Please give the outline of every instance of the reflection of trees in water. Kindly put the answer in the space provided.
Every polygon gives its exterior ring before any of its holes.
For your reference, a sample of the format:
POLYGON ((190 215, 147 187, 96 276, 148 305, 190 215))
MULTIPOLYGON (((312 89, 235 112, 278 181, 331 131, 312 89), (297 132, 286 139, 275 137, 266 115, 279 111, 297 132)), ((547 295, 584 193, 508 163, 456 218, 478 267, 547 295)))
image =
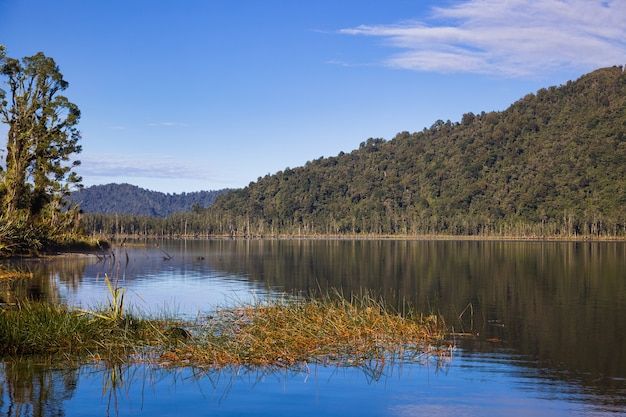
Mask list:
POLYGON ((472 350, 488 352, 501 348, 514 348, 517 352, 537 359, 535 366, 545 366, 556 371, 555 378, 569 377, 598 391, 624 389, 623 378, 626 374, 624 318, 626 314, 626 244, 618 242, 550 242, 342 240, 215 241, 211 246, 208 257, 218 269, 235 272, 245 270, 251 280, 261 281, 271 288, 282 288, 289 292, 341 289, 345 295, 358 294, 364 290, 379 294, 400 311, 409 303, 420 311, 441 313, 456 331, 478 334, 474 339, 464 341, 464 346, 472 350))
POLYGON ((78 381, 78 369, 67 366, 62 368, 53 368, 43 365, 39 365, 33 360, 14 360, 3 362, 0 366, 0 408, 6 417, 21 417, 31 416, 35 417, 54 416, 65 416, 63 402, 72 398, 78 381))
MULTIPOLYGON (((65 364, 58 367, 47 365, 39 365, 36 358, 30 358, 25 360, 13 360, 7 361, 0 365, 0 408, 3 416, 12 417, 29 417, 64 416, 65 412, 64 402, 72 399, 81 377, 81 368, 65 364)), ((102 379, 102 397, 107 399, 107 415, 119 415, 119 397, 125 394, 127 387, 127 381, 139 383, 146 383, 137 376, 139 367, 117 363, 91 367, 84 374, 98 374, 102 379)))
POLYGON ((0 304, 11 306, 16 306, 26 301, 56 301, 57 295, 54 285, 48 278, 33 274, 29 277, 0 280, 0 304))
POLYGON ((80 256, 78 257, 59 257, 48 259, 29 259, 10 262, 10 267, 30 273, 32 277, 0 281, 0 303, 14 304, 20 301, 39 301, 62 302, 59 295, 58 283, 60 283, 72 289, 78 288, 82 281, 87 266, 95 262, 96 258, 80 256))
POLYGON ((106 400, 106 415, 119 415, 119 409, 120 401, 127 399, 127 393, 133 383, 143 385, 150 381, 154 382, 154 376, 149 373, 147 367, 116 363, 106 363, 96 366, 87 366, 79 367, 66 364, 57 367, 46 364, 38 365, 36 357, 23 360, 12 360, 3 362, 0 366, 0 409, 3 416, 12 417, 44 417, 51 416, 58 417, 66 414, 64 402, 71 400, 74 395, 78 385, 84 377, 95 376, 102 379, 102 398, 106 400))

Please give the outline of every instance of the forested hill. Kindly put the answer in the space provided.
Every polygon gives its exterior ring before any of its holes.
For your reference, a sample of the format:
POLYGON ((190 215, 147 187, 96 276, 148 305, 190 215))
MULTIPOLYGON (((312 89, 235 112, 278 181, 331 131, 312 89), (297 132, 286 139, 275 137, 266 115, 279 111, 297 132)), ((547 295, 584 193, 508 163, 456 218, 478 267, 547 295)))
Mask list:
POLYGON ((79 204, 82 211, 86 213, 121 214, 129 214, 161 217, 165 217, 174 213, 190 211, 194 206, 207 207, 213 204, 218 195, 225 193, 228 190, 205 191, 175 194, 167 194, 148 190, 129 184, 109 184, 92 186, 71 194, 70 199, 74 202, 79 204))
POLYGON ((246 187, 220 196, 203 217, 203 229, 218 233, 256 234, 289 233, 403 234, 504 235, 626 235, 626 74, 620 66, 598 70, 558 87, 549 87, 527 95, 503 111, 477 114, 466 113, 459 122, 437 121, 428 129, 415 133, 402 132, 391 140, 369 139, 353 152, 314 160, 301 167, 286 170, 262 178, 246 187))

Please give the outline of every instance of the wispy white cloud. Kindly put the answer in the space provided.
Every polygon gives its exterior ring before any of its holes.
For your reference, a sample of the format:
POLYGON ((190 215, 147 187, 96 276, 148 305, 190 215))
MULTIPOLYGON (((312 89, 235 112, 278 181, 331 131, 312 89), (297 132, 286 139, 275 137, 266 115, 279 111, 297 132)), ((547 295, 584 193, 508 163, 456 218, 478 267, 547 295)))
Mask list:
POLYGON ((119 154, 85 154, 80 156, 81 164, 77 171, 84 177, 98 177, 102 178, 111 177, 128 177, 188 179, 195 179, 209 176, 205 169, 201 168, 188 161, 182 161, 169 155, 155 154, 133 154, 129 155, 119 154))
POLYGON ((147 125, 152 127, 156 126, 173 127, 189 127, 190 125, 188 124, 176 122, 159 122, 155 123, 150 123, 147 125))
POLYGON ((337 60, 333 59, 334 60, 329 60, 325 63, 333 65, 342 66, 346 67, 355 66, 354 64, 350 64, 349 62, 341 60, 337 60))
POLYGON ((604 66, 626 64, 626 2, 622 0, 603 1, 599 0, 465 0, 448 7, 434 7, 427 21, 409 21, 392 25, 366 25, 340 30, 342 34, 379 37, 388 41, 389 45, 406 51, 388 57, 384 64, 392 67, 424 71, 434 71, 500 74, 513 77, 530 75, 562 69, 593 69, 604 66))

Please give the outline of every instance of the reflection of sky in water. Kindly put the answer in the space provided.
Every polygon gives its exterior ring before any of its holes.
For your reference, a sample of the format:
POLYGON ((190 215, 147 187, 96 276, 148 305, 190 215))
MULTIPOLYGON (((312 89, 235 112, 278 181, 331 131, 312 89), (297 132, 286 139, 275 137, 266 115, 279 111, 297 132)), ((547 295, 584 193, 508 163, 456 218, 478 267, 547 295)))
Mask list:
POLYGON ((71 402, 67 402, 67 416, 103 415, 110 399, 111 405, 110 415, 115 415, 114 406, 116 399, 120 415, 162 416, 171 415, 190 415, 234 416, 241 415, 294 416, 446 416, 513 416, 620 415, 619 409, 602 410, 585 405, 583 397, 567 386, 552 384, 548 381, 525 376, 501 358, 465 357, 460 350, 452 362, 437 370, 434 363, 422 364, 385 365, 382 374, 374 379, 372 369, 342 368, 312 366, 299 372, 225 371, 204 372, 187 369, 172 371, 136 367, 126 368, 118 392, 103 392, 103 383, 107 382, 107 372, 85 369, 71 402))
MULTIPOLYGON (((243 301, 253 300, 255 296, 263 296, 264 290, 256 289, 242 281, 226 280, 216 277, 207 278, 181 277, 165 278, 156 276, 140 281, 131 280, 119 281, 119 286, 126 289, 125 302, 127 307, 133 307, 142 312, 157 313, 164 312, 187 316, 216 307, 243 301)), ((87 307, 97 306, 108 301, 109 295, 103 277, 89 282, 85 282, 78 288, 70 291, 60 286, 60 291, 64 300, 70 305, 87 307)))
POLYGON ((72 288, 62 282, 57 282, 57 287, 63 300, 70 305, 85 307, 92 307, 108 302, 110 297, 105 280, 106 275, 114 282, 117 276, 117 285, 126 291, 125 298, 126 306, 133 307, 142 312, 157 313, 173 313, 187 317, 222 306, 251 301, 258 297, 264 297, 270 292, 259 283, 248 281, 244 275, 227 274, 212 267, 209 261, 200 257, 193 257, 165 260, 161 254, 153 249, 150 255, 136 251, 132 252, 128 260, 124 257, 113 263, 113 267, 107 262, 95 260, 92 264, 88 265, 79 285, 72 288))

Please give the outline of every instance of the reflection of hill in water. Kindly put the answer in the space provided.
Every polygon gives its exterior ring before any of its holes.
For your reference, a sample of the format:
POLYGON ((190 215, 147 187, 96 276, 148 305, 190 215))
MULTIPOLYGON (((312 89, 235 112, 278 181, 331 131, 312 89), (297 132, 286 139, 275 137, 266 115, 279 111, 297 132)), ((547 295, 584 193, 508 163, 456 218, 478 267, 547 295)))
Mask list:
POLYGON ((437 241, 262 240, 258 241, 213 241, 207 256, 215 267, 234 273, 246 271, 250 279, 262 281, 268 286, 306 292, 338 288, 346 295, 361 293, 365 288, 383 296, 401 310, 404 302, 410 303, 423 312, 441 312, 456 331, 479 333, 479 338, 465 343, 466 347, 476 350, 510 349, 538 359, 536 366, 554 369, 558 378, 566 376, 594 386, 599 382, 590 380, 602 377, 601 386, 624 385, 623 381, 612 380, 626 376, 626 347, 624 318, 626 314, 626 243, 437 241))

